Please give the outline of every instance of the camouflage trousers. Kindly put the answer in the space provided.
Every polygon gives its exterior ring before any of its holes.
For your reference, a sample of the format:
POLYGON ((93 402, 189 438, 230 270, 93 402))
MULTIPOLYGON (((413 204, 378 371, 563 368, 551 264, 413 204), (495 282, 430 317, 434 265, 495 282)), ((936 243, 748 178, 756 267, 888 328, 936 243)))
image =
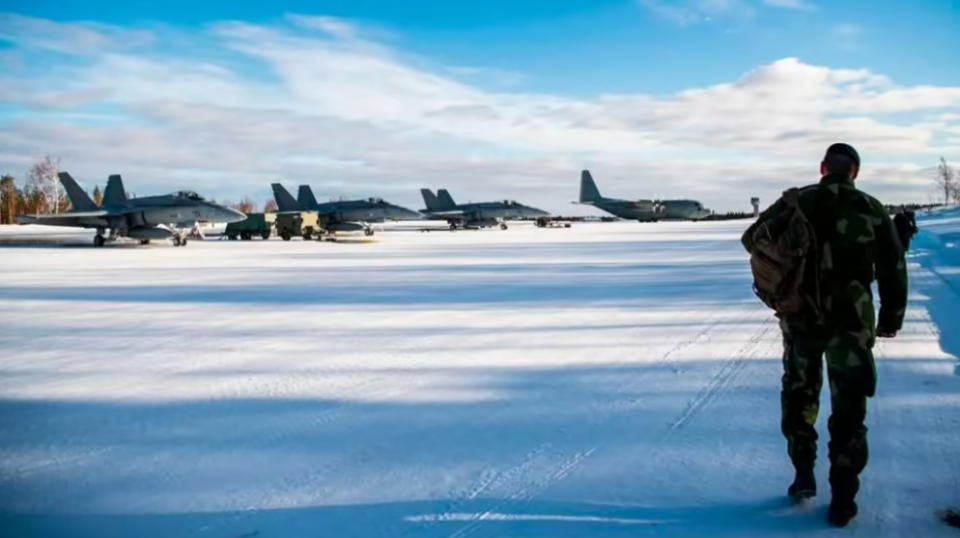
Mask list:
POLYGON ((781 396, 781 430, 787 442, 789 456, 797 470, 812 470, 816 461, 818 436, 815 426, 819 413, 821 388, 823 383, 823 358, 825 354, 831 401, 831 415, 828 421, 829 441, 830 481, 834 494, 853 498, 859 489, 859 476, 866 466, 868 457, 867 428, 864 424, 868 398, 874 396, 877 379, 872 349, 876 340, 871 327, 870 333, 832 332, 819 329, 810 331, 791 329, 786 322, 781 321, 784 339, 783 373, 781 396))

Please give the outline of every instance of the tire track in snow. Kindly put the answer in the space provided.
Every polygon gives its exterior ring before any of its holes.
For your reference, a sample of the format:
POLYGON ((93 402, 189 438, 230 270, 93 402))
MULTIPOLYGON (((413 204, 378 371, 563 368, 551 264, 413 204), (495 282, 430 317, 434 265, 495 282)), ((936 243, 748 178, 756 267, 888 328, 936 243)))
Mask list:
POLYGON ((721 392, 725 390, 740 374, 746 365, 767 338, 774 323, 769 319, 764 322, 761 330, 750 338, 738 352, 727 361, 716 375, 712 377, 699 393, 690 401, 685 409, 669 426, 669 430, 675 430, 682 427, 688 422, 713 399, 721 392))
MULTIPOLYGON (((537 493, 564 477, 580 463, 582 454, 591 455, 599 446, 595 446, 585 451, 578 451, 569 456, 561 449, 555 449, 555 443, 544 442, 525 454, 520 462, 481 478, 478 484, 467 489, 467 493, 447 505, 446 514, 457 513, 468 508, 470 503, 487 491, 503 488, 514 493, 508 493, 505 501, 496 504, 498 508, 510 500, 521 500, 516 492, 526 492, 541 479, 536 478, 532 481, 524 473, 541 465, 545 467, 541 474, 557 477, 538 488, 537 493), (557 468, 566 470, 559 476, 554 472, 557 468), (560 463, 554 463, 560 457, 560 463), (567 462, 574 462, 569 467, 567 462)), ((727 309, 715 312, 709 323, 694 336, 676 343, 666 350, 654 361, 647 364, 655 368, 667 364, 681 352, 706 339, 722 322, 755 309, 754 305, 744 304, 742 308, 733 314, 727 309)), ((590 402, 592 415, 598 416, 590 424, 595 427, 622 419, 624 413, 636 407, 645 400, 646 396, 627 398, 611 407, 600 407, 594 402, 590 402)), ((628 348, 617 355, 619 359, 613 364, 633 364, 630 358, 636 355, 636 349, 628 348)), ((617 376, 618 383, 610 393, 622 387, 634 386, 634 377, 617 376)), ((440 516, 427 521, 420 529, 429 528, 441 521, 449 519, 440 516)), ((469 518, 468 523, 490 515, 495 508, 469 518)), ((700 312, 691 308, 683 313, 682 319, 686 319, 700 312)), ((569 442, 573 437, 569 434, 561 433, 557 442, 569 442)), ((501 411, 484 418, 490 420, 503 412, 501 411)), ((473 428, 481 424, 474 422, 473 428)), ((556 437, 556 430, 551 434, 556 437)))
MULTIPOLYGON (((476 534, 481 528, 482 523, 500 510, 508 508, 516 503, 533 498, 564 478, 598 451, 605 447, 607 443, 597 443, 584 450, 576 451, 568 456, 563 456, 560 462, 549 466, 543 474, 530 480, 520 482, 516 490, 491 507, 473 516, 464 526, 450 534, 447 538, 462 538, 476 534)), ((689 421, 713 399, 730 385, 740 374, 750 358, 760 350, 772 328, 776 325, 769 318, 762 323, 758 331, 726 361, 722 368, 710 378, 706 385, 669 424, 659 440, 664 441, 689 421)), ((681 351, 698 342, 708 339, 713 330, 728 316, 719 316, 713 322, 692 339, 684 341, 665 353, 655 364, 664 364, 681 351)), ((617 412, 608 418, 595 421, 592 426, 600 426, 623 419, 623 412, 617 412)), ((621 408, 633 407, 643 399, 640 398, 621 408)), ((756 310, 760 307, 745 308, 745 311, 756 310)))

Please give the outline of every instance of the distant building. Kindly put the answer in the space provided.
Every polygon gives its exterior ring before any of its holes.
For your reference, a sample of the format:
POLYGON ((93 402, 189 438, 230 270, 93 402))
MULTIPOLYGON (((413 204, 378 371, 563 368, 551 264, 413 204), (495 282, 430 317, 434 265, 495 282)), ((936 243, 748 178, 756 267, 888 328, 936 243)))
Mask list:
POLYGON ((751 203, 753 208, 754 216, 755 218, 759 217, 760 209, 759 211, 760 201, 759 197, 752 197, 751 199, 751 203))

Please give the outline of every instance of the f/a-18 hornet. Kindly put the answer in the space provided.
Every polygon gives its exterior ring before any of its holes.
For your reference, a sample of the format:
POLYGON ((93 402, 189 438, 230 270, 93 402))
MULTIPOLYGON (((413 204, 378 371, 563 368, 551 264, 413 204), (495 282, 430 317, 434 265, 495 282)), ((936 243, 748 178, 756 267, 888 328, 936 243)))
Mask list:
POLYGON ((299 212, 303 211, 318 212, 318 226, 326 233, 347 232, 362 232, 367 236, 373 235, 374 231, 370 224, 379 222, 405 220, 418 220, 424 218, 418 212, 387 202, 380 198, 334 201, 318 203, 309 185, 300 185, 297 200, 279 183, 271 184, 279 213, 299 212))
POLYGON ((440 189, 436 195, 429 189, 423 188, 421 192, 426 208, 420 212, 429 218, 447 221, 452 231, 458 228, 480 228, 498 226, 505 231, 508 227, 505 221, 509 219, 549 217, 550 213, 537 208, 521 204, 513 200, 460 204, 456 204, 446 189, 440 189))
POLYGON ((579 204, 591 205, 620 218, 641 221, 676 220, 698 220, 711 216, 711 211, 705 208, 701 202, 694 200, 652 200, 648 199, 630 200, 606 198, 601 195, 589 171, 583 169, 581 176, 579 204))
POLYGON ((20 224, 37 224, 68 227, 95 228, 94 246, 102 247, 108 239, 104 237, 105 230, 110 230, 109 240, 125 237, 139 240, 141 244, 147 244, 152 240, 172 239, 175 246, 184 246, 188 243, 186 234, 180 227, 192 226, 199 222, 220 223, 240 222, 247 217, 242 212, 208 201, 193 191, 182 191, 172 194, 132 198, 128 199, 120 174, 109 176, 101 205, 97 205, 67 172, 60 172, 58 176, 66 191, 72 208, 64 213, 28 215, 21 217, 20 224))

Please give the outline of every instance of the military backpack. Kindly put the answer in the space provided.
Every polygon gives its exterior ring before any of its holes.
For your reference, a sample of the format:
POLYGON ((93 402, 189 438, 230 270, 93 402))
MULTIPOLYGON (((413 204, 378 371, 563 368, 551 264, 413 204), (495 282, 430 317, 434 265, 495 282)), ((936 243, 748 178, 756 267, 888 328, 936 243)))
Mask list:
POLYGON ((816 315, 820 314, 819 269, 817 239, 813 226, 803 213, 799 205, 800 194, 797 187, 784 191, 780 210, 758 226, 752 236, 753 246, 751 250, 750 264, 754 280, 753 287, 754 293, 769 307, 780 315, 794 315, 806 312, 816 315))

